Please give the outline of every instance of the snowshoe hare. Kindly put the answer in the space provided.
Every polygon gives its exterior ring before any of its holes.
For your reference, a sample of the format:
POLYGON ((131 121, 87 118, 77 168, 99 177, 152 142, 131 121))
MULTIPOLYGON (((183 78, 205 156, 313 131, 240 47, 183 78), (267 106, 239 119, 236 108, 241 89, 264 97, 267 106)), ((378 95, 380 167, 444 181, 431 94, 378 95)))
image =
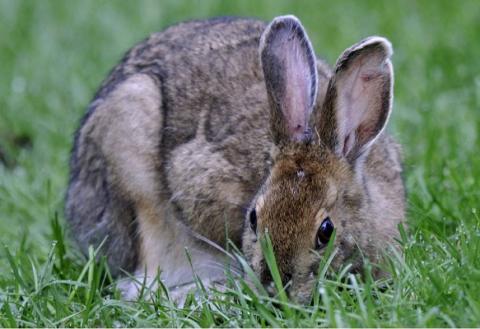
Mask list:
MULTIPOLYGON (((404 188, 401 177, 400 147, 384 130, 392 109, 393 84, 392 49, 389 41, 380 37, 370 37, 348 48, 339 58, 333 70, 315 55, 308 37, 299 20, 292 16, 280 16, 268 24, 254 19, 224 18, 181 23, 151 36, 131 49, 105 80, 91 102, 76 134, 70 164, 71 172, 65 207, 72 234, 83 251, 106 240, 101 250, 115 275, 128 271, 151 280, 158 272, 167 287, 189 286, 193 281, 193 270, 207 285, 223 281, 228 257, 222 250, 228 238, 242 248, 246 258, 262 283, 268 286, 271 280, 260 246, 260 238, 268 231, 283 282, 289 284, 289 294, 295 300, 306 302, 310 297, 319 263, 334 229, 336 233, 335 246, 338 250, 333 267, 350 262, 353 270, 361 268, 363 255, 377 261, 385 248, 398 237, 397 226, 404 218, 404 188)), ((126 297, 134 297, 138 287, 133 280, 122 285, 126 297)))

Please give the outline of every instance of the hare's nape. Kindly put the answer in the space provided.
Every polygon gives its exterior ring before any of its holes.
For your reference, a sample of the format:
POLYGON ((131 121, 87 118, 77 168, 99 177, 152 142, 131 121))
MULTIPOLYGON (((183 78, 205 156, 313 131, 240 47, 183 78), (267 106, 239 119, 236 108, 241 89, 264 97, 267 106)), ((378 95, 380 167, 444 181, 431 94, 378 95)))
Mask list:
POLYGON ((351 163, 366 152, 386 126, 392 107, 393 85, 393 69, 390 59, 392 52, 391 44, 387 39, 380 37, 370 37, 347 49, 338 59, 335 69, 335 73, 330 82, 323 108, 317 115, 316 126, 323 141, 337 154, 346 157, 351 163))
POLYGON ((305 31, 298 19, 293 16, 282 16, 274 19, 263 33, 260 44, 260 58, 266 83, 266 87, 271 110, 271 130, 275 143, 304 140, 309 131, 308 122, 317 94, 317 79, 316 59, 311 44, 305 31))

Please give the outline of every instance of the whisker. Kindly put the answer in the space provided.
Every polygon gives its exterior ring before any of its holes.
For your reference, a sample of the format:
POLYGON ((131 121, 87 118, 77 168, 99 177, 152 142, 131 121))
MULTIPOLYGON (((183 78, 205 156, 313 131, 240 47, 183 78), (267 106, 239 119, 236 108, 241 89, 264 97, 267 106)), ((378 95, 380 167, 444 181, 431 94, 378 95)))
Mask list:
POLYGON ((197 232, 191 231, 192 235, 199 240, 203 242, 204 242, 212 247, 217 250, 224 254, 232 260, 236 261, 236 258, 230 253, 222 247, 216 243, 205 237, 197 232))

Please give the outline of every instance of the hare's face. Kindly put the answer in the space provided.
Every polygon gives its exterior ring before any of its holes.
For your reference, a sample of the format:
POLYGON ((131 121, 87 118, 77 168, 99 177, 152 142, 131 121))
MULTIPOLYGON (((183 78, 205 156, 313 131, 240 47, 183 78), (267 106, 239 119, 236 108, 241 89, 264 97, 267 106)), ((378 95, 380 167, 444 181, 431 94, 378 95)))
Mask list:
POLYGON ((387 123, 391 111, 393 80, 393 70, 390 60, 392 50, 389 41, 379 37, 368 38, 346 50, 339 58, 327 87, 323 104, 317 103, 318 77, 315 55, 306 33, 298 20, 290 16, 276 18, 267 28, 261 38, 259 51, 270 109, 270 127, 272 139, 279 150, 269 177, 255 199, 247 216, 242 247, 247 258, 262 282, 268 286, 272 280, 260 246, 261 239, 269 233, 283 283, 290 285, 289 292, 294 299, 303 302, 307 301, 311 293, 319 263, 332 234, 336 230, 335 242, 338 252, 333 264, 337 266, 352 255, 356 245, 371 246, 373 221, 366 221, 368 214, 362 213, 366 201, 364 176, 362 172, 363 160, 387 123))
POLYGON ((336 244, 344 240, 341 235, 350 236, 355 232, 349 232, 348 222, 356 219, 361 206, 362 194, 348 163, 320 145, 310 144, 308 145, 293 145, 282 150, 278 156, 270 176, 252 204, 246 219, 243 248, 248 261, 264 286, 268 289, 274 288, 272 278, 261 248, 261 241, 268 232, 283 283, 291 297, 301 302, 306 302, 310 297, 320 262, 335 228, 337 233, 336 244))

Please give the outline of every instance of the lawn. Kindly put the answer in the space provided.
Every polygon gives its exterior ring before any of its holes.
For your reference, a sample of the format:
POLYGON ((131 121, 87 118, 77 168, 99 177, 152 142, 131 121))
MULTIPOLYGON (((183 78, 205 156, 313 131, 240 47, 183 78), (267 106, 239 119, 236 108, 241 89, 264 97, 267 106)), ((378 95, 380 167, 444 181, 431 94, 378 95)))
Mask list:
POLYGON ((66 1, 0 0, 0 327, 167 326, 333 326, 414 326, 480 326, 480 46, 480 3, 476 1, 338 1, 332 2, 296 1, 66 1), (255 16, 266 20, 285 13, 297 14, 308 31, 317 54, 333 64, 342 50, 366 36, 376 34, 388 37, 394 46, 395 102, 389 130, 404 145, 405 179, 408 191, 408 226, 402 236, 403 255, 391 256, 388 266, 393 278, 382 282, 373 281, 369 276, 345 279, 346 273, 331 273, 321 280, 312 306, 298 306, 283 300, 277 302, 257 295, 235 280, 227 293, 214 292, 189 300, 182 308, 170 302, 161 293, 152 301, 127 302, 122 300, 105 268, 78 253, 65 234, 63 203, 68 174, 68 160, 74 131, 88 103, 102 80, 127 49, 150 33, 182 20, 222 15, 255 16))

